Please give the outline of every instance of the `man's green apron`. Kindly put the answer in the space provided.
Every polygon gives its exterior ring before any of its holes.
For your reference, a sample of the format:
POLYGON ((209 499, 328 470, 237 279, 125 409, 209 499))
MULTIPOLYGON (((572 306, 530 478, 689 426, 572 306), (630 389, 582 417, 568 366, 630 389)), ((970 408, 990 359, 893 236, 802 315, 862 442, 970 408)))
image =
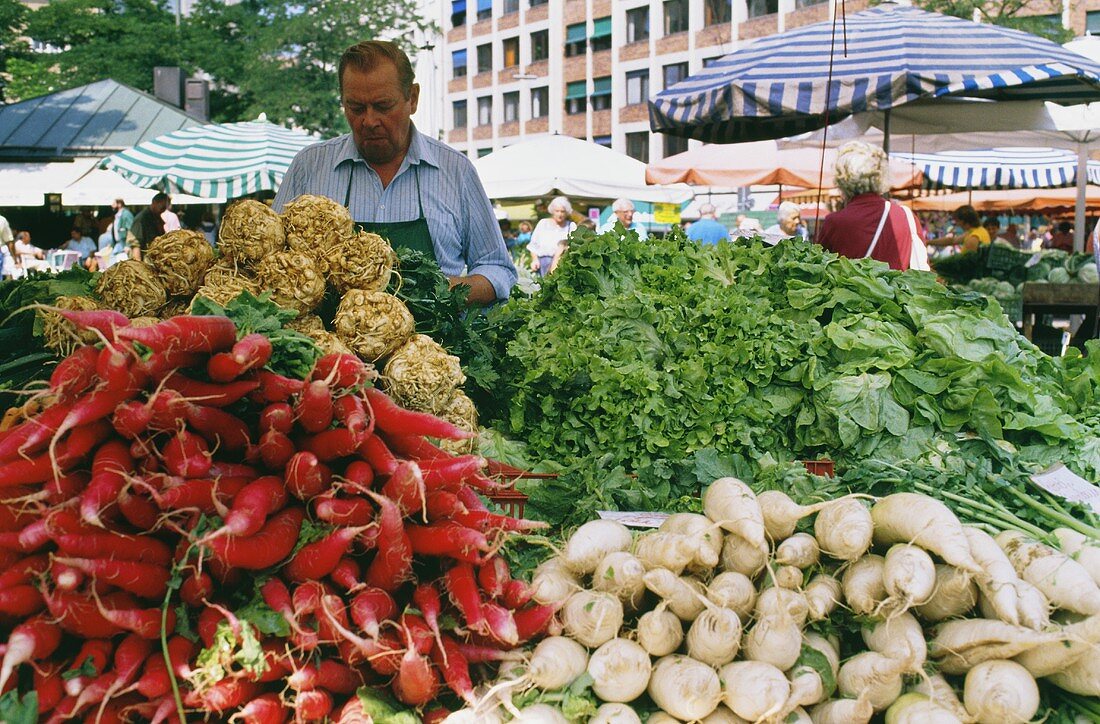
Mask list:
MULTIPOLYGON (((423 208, 419 180, 418 165, 414 165, 419 211, 418 219, 399 222, 355 222, 357 229, 379 235, 388 241, 393 248, 401 247, 422 253, 433 260, 437 261, 431 236, 423 208)), ((345 207, 350 208, 350 198, 352 179, 354 172, 353 168, 349 178, 345 199, 345 207)))

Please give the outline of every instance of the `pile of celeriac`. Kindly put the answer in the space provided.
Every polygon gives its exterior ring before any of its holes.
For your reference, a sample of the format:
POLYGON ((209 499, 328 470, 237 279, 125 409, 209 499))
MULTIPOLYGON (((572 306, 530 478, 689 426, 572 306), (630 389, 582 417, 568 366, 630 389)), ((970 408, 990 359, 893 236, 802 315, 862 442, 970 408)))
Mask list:
POLYGON ((559 634, 539 642, 526 665, 504 672, 494 687, 483 690, 477 707, 453 714, 449 721, 567 722, 552 692, 591 687, 598 706, 590 722, 867 722, 884 711, 888 722, 1028 722, 1040 708, 1039 677, 1073 694, 1100 696, 1100 550, 1071 530, 1056 531, 1060 550, 1019 533, 966 526, 940 502, 920 494, 898 493, 875 500, 853 495, 802 507, 777 490, 757 494, 735 477, 712 482, 703 495, 703 514, 673 514, 656 530, 634 535, 617 521, 595 520, 580 526, 558 555, 537 568, 532 583, 535 600, 558 607, 559 634), (532 687, 549 695, 531 698, 532 687))

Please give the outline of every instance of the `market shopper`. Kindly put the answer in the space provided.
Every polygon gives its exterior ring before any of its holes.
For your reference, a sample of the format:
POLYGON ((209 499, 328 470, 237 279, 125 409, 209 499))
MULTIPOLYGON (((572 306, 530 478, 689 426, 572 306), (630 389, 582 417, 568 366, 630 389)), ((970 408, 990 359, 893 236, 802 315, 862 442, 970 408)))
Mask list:
POLYGON ((1073 227, 1069 221, 1064 221, 1057 224, 1053 233, 1051 234, 1050 239, 1043 244, 1043 248, 1056 249, 1072 253, 1074 248, 1073 227))
POLYGON ((845 144, 838 149, 834 170, 837 185, 844 201, 844 208, 825 217, 815 239, 823 247, 843 256, 854 258, 870 257, 889 264, 892 269, 927 268, 927 258, 921 226, 910 210, 885 197, 889 187, 888 159, 882 149, 865 143, 854 141, 845 144))
POLYGON ((971 205, 964 205, 957 208, 952 215, 953 221, 964 230, 961 234, 943 236, 927 243, 932 246, 961 246, 962 251, 975 251, 982 246, 987 245, 991 242, 990 235, 986 228, 982 226, 980 218, 976 210, 971 205))
POLYGON ((163 192, 158 192, 152 199, 149 205, 135 216, 127 237, 127 244, 130 248, 130 257, 140 260, 145 249, 153 239, 165 233, 164 223, 162 217, 163 212, 167 209, 171 198, 163 192))
POLYGON ((705 244, 717 244, 720 240, 729 240, 729 232, 727 228, 717 221, 717 209, 713 204, 705 203, 699 207, 700 219, 692 224, 687 233, 690 240, 705 244))
POLYGON ((566 196, 559 196, 552 199, 547 208, 550 216, 539 221, 532 232, 531 239, 527 247, 531 255, 531 270, 544 277, 552 271, 567 245, 568 236, 578 227, 570 218, 574 209, 566 196))
POLYGON ((97 241, 84 235, 82 229, 75 225, 70 232, 70 238, 63 246, 64 250, 77 252, 79 255, 79 264, 90 271, 95 271, 99 268, 95 254, 98 248, 97 241))
POLYGON ((626 198, 619 198, 612 203, 612 216, 602 225, 597 230, 601 233, 612 230, 616 223, 621 223, 626 230, 635 232, 641 240, 648 239, 647 230, 642 226, 634 223, 635 207, 632 201, 626 198))
POLYGON ((789 201, 785 201, 779 204, 777 211, 777 223, 764 230, 765 240, 773 244, 783 239, 801 236, 800 231, 802 219, 800 210, 797 204, 789 201))
POLYGON ((419 90, 408 56, 393 42, 371 40, 352 45, 339 60, 340 99, 352 133, 302 149, 292 162, 272 205, 280 213, 289 202, 303 193, 324 196, 348 207, 359 226, 387 238, 393 245, 414 249, 433 257, 453 285, 468 285, 470 304, 485 304, 508 297, 517 275, 487 195, 469 158, 444 144, 420 133, 410 121, 418 106, 419 90))

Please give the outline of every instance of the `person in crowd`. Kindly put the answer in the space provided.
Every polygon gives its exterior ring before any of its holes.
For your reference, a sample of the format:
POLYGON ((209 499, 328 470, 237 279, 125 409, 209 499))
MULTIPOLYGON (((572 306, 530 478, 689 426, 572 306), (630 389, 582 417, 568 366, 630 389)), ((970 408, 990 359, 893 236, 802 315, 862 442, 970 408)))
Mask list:
POLYGON ((0 262, 0 275, 5 279, 11 279, 17 275, 19 268, 19 258, 15 245, 15 241, 10 224, 4 216, 0 215, 0 254, 3 258, 0 262))
POLYGON ((304 193, 324 196, 348 207, 359 227, 387 237, 393 245, 418 250, 435 259, 452 286, 469 285, 468 304, 484 305, 508 298, 518 276, 501 234, 492 206, 469 157, 418 131, 411 119, 418 106, 420 88, 407 55, 394 42, 373 40, 355 44, 343 52, 338 65, 340 98, 351 133, 303 149, 292 161, 272 206, 280 214, 288 202, 304 193))
POLYGON ((1008 243, 1006 238, 1000 235, 1000 222, 997 216, 987 216, 983 222, 983 226, 992 242, 998 241, 1004 243, 1008 243))
POLYGON ((198 229, 206 238, 213 248, 217 248, 217 233, 215 220, 212 212, 208 210, 203 212, 198 229))
POLYGON ((804 234, 798 234, 802 222, 800 209, 797 204, 789 201, 783 201, 777 209, 777 223, 764 230, 765 240, 773 244, 783 239, 799 236, 804 238, 804 234))
POLYGON ((688 239, 703 244, 717 244, 720 240, 729 240, 729 232, 727 228, 717 221, 717 209, 712 203, 704 203, 699 207, 700 218, 692 224, 688 232, 688 239))
POLYGON ((957 208, 952 214, 952 219, 956 225, 962 229, 962 233, 946 235, 929 242, 930 246, 942 247, 947 246, 961 246, 961 251, 975 251, 982 246, 989 244, 991 240, 988 231, 982 225, 981 220, 976 210, 971 205, 964 205, 957 208))
POLYGON ((530 241, 532 234, 533 227, 529 221, 525 220, 520 222, 516 239, 516 246, 526 246, 530 241))
POLYGON ((90 207, 81 207, 79 214, 74 219, 73 224, 73 228, 78 228, 82 231, 82 236, 92 239, 97 239, 99 234, 99 226, 94 214, 94 210, 90 207))
POLYGON ((79 263, 86 269, 90 271, 96 271, 98 267, 97 259, 95 255, 97 248, 97 242, 88 237, 84 236, 82 229, 75 226, 70 230, 70 239, 64 244, 62 248, 68 251, 73 251, 79 253, 79 263))
POLYGON ((502 236, 505 242, 506 248, 511 249, 516 243, 516 233, 513 229, 510 219, 500 219, 498 222, 502 236))
POLYGON ((751 239, 759 237, 763 238, 765 232, 761 223, 758 218, 740 215, 737 227, 732 231, 730 235, 732 239, 751 239))
POLYGON ((1007 225, 1003 238, 1006 242, 1017 248, 1021 248, 1023 240, 1020 236, 1018 226, 1016 223, 1011 223, 1007 225))
POLYGON ((114 200, 112 207, 114 214, 110 228, 113 240, 113 255, 120 256, 127 250, 126 240, 135 218, 123 199, 119 198, 114 200))
POLYGON ((144 251, 152 240, 166 232, 162 215, 170 203, 170 198, 166 193, 158 192, 152 199, 149 205, 135 216, 127 238, 131 258, 140 260, 144 251))
POLYGON ((1074 247, 1073 226, 1069 221, 1064 221, 1057 224, 1054 231, 1051 235, 1049 240, 1043 244, 1044 248, 1053 249, 1059 249, 1068 252, 1072 252, 1074 247))
POLYGON ((564 196, 557 196, 546 207, 551 216, 540 220, 533 229, 531 239, 527 247, 531 255, 531 270, 544 277, 550 273, 566 247, 568 236, 577 228, 577 224, 570 219, 573 209, 569 199, 564 196))
POLYGON ((172 209, 170 198, 166 207, 161 214, 161 218, 163 222, 165 232, 179 230, 183 227, 180 218, 172 209))
POLYGON ((923 231, 910 210, 885 197, 889 187, 888 158, 881 148, 853 140, 838 148, 834 173, 844 204, 843 208, 826 216, 816 234, 816 243, 833 252, 851 258, 871 258, 887 263, 891 268, 901 270, 909 269, 914 261, 914 244, 918 244, 917 257, 924 260, 921 266, 926 266, 926 255, 919 254, 924 250, 923 231))
POLYGON ((598 233, 603 233, 612 230, 616 223, 621 223, 626 230, 636 232, 640 240, 644 240, 648 238, 647 230, 639 224, 634 224, 635 207, 632 201, 626 198, 619 198, 612 203, 612 216, 598 228, 598 233))
POLYGON ((21 230, 15 234, 14 241, 14 250, 17 260, 21 260, 25 258, 29 260, 45 260, 46 254, 45 250, 36 246, 31 243, 31 233, 25 230, 21 230))

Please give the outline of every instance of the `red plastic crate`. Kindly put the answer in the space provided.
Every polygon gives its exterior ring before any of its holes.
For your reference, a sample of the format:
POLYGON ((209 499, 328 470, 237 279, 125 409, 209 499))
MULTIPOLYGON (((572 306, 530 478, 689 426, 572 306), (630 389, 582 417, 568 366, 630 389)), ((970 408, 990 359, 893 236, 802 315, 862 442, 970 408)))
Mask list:
POLYGON ((827 459, 822 459, 818 460, 803 460, 799 461, 806 469, 806 470, 812 474, 828 477, 834 477, 835 473, 835 465, 834 461, 827 459))
POLYGON ((492 459, 487 459, 486 475, 509 486, 506 490, 498 491, 487 496, 492 502, 500 506, 505 513, 515 518, 520 518, 524 517, 525 504, 529 497, 513 488, 518 479, 551 479, 559 477, 556 473, 531 473, 492 459))

